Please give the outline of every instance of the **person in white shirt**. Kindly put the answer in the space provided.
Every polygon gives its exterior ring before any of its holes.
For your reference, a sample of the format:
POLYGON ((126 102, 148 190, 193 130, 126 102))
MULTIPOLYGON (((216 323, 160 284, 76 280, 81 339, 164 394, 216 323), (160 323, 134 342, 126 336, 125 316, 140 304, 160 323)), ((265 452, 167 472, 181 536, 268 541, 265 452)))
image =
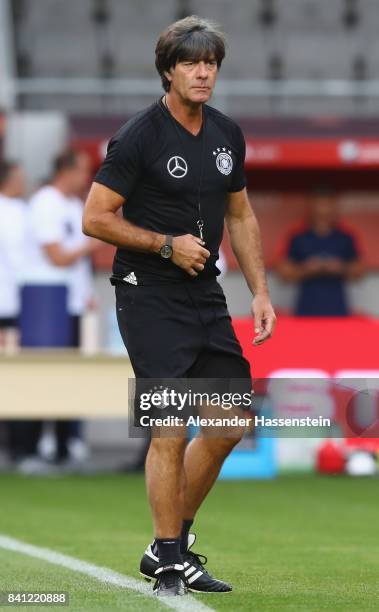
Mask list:
MULTIPOLYGON (((71 346, 79 346, 79 337, 80 319, 93 299, 91 262, 88 256, 97 248, 98 242, 85 236, 82 232, 82 203, 78 196, 88 187, 91 174, 90 160, 87 154, 75 151, 68 151, 59 156, 55 161, 51 183, 40 188, 33 196, 30 201, 28 214, 26 252, 27 269, 24 276, 24 285, 65 285, 67 289, 67 311, 71 317, 72 337, 71 346)), ((71 437, 80 437, 80 422, 62 420, 55 422, 56 444, 56 461, 60 464, 68 459, 68 442, 71 437)), ((33 439, 28 439, 28 451, 29 459, 25 461, 21 470, 27 473, 43 473, 44 468, 39 461, 37 450, 43 423, 29 430, 33 439)))
POLYGON ((16 344, 17 339, 15 331, 18 326, 18 319, 20 307, 20 278, 23 267, 23 252, 25 225, 25 204, 22 199, 25 191, 25 175, 23 169, 17 162, 3 161, 0 164, 0 347, 16 344))
POLYGON ((66 285, 68 289, 68 313, 76 318, 83 314, 92 296, 91 269, 88 257, 96 247, 96 241, 87 238, 82 232, 82 203, 78 197, 88 184, 91 170, 89 158, 85 153, 70 151, 59 156, 55 161, 53 178, 51 184, 44 186, 36 192, 30 201, 28 220, 28 235, 26 250, 28 265, 24 284, 51 284, 66 285))

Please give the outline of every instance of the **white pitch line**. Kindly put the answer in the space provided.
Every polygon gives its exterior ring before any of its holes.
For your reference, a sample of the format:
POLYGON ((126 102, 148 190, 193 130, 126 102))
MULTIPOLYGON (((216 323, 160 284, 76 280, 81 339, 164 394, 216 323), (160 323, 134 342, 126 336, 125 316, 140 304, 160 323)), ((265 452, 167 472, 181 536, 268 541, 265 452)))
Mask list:
MULTIPOLYGON (((150 587, 142 582, 129 576, 118 573, 108 568, 98 566, 67 555, 62 554, 50 549, 38 547, 7 536, 0 534, 0 548, 22 554, 45 561, 49 563, 63 567, 75 572, 79 572, 95 579, 103 583, 110 584, 132 590, 142 594, 146 596, 155 598, 150 587)), ((183 597, 167 598, 161 598, 155 600, 171 609, 185 612, 214 612, 213 609, 201 603, 189 595, 183 597)))

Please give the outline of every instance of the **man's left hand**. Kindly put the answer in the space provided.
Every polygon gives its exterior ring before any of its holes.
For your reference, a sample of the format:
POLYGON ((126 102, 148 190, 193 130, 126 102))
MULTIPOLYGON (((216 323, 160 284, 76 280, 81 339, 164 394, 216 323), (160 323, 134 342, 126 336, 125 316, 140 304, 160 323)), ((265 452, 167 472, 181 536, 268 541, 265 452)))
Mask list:
POLYGON ((258 346, 267 340, 272 336, 276 322, 276 316, 270 301, 268 295, 262 295, 258 294, 253 298, 252 308, 252 312, 254 320, 254 330, 256 335, 253 341, 253 346, 258 346))

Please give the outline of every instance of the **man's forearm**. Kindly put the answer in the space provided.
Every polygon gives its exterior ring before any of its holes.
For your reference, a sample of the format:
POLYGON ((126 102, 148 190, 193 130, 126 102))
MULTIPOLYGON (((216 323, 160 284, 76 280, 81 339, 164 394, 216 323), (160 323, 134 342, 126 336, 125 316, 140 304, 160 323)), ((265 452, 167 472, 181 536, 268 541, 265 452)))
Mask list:
POLYGON ((268 293, 268 289, 266 280, 261 241, 259 226, 254 215, 252 214, 242 219, 233 220, 228 223, 228 228, 233 251, 238 261, 247 283, 252 293, 257 294, 268 293))
POLYGON ((164 235, 148 230, 141 228, 111 212, 108 212, 94 218, 85 215, 83 221, 83 232, 88 235, 118 247, 146 253, 158 253, 160 248, 164 243, 164 235))
POLYGON ((65 267, 70 266, 75 263, 80 259, 88 254, 87 250, 83 246, 76 249, 69 251, 64 250, 59 244, 50 244, 48 245, 43 245, 43 249, 45 253, 53 265, 60 267, 65 267))
POLYGON ((308 269, 304 263, 295 263, 289 260, 279 262, 276 267, 276 271, 282 280, 289 282, 300 282, 315 275, 315 273, 308 269))

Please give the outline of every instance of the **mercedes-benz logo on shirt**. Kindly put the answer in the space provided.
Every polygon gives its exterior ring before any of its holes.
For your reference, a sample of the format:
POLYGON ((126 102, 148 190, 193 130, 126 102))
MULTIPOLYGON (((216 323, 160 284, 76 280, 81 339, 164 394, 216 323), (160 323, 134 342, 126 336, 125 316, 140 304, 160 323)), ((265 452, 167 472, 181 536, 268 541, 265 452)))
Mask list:
POLYGON ((187 163, 182 157, 178 156, 174 156, 169 159, 167 165, 167 169, 170 175, 175 178, 183 178, 187 174, 188 168, 187 163))

